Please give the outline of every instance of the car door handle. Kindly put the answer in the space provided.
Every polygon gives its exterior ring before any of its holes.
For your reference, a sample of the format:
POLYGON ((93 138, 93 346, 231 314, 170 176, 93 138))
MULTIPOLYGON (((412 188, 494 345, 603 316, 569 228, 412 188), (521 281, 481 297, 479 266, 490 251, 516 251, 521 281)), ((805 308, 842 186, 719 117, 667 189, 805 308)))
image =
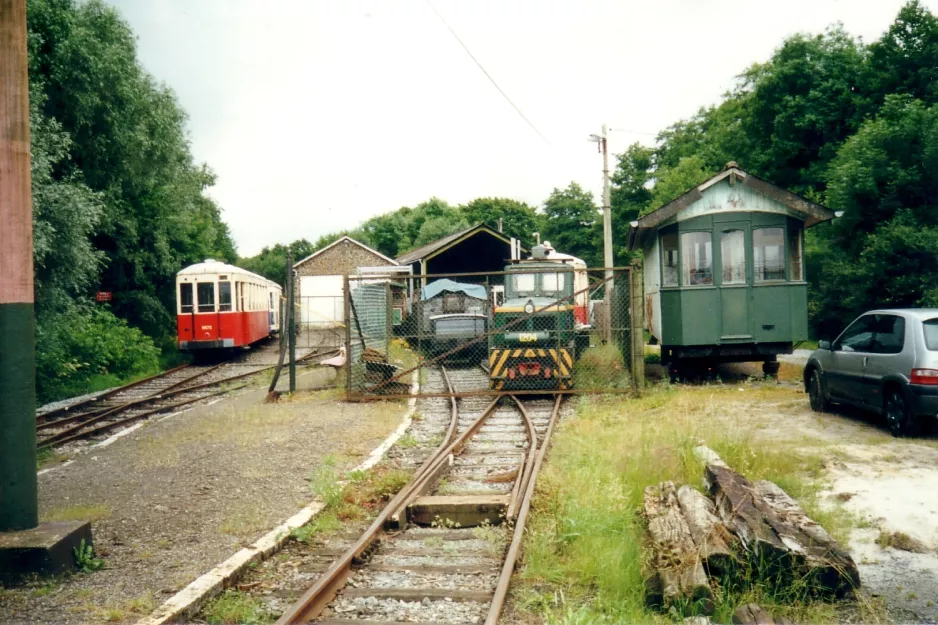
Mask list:
POLYGON ((868 363, 868 356, 864 356, 863 361, 863 367, 866 367, 868 363))

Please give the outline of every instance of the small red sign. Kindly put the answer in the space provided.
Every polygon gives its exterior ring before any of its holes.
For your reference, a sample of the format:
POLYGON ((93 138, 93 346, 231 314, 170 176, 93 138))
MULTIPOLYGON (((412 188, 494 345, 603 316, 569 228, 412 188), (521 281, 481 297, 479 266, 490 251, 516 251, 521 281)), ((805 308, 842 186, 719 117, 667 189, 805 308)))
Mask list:
POLYGON ((106 302, 111 301, 112 297, 112 292, 100 291, 96 293, 96 302, 106 302))

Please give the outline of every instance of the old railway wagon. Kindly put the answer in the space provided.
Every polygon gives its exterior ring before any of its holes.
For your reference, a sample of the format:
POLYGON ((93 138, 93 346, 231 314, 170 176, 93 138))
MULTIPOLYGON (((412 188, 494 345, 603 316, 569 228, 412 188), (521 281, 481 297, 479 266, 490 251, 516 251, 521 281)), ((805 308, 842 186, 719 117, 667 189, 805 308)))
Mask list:
POLYGON ((209 259, 204 262, 191 265, 178 272, 176 279, 177 311, 177 339, 180 350, 217 350, 251 345, 280 329, 280 309, 282 290, 279 285, 258 275, 232 265, 209 259))
POLYGON ((464 350, 453 351, 457 346, 485 334, 489 312, 487 291, 483 285, 462 283, 447 279, 438 279, 421 289, 419 320, 420 347, 430 357, 451 352, 447 360, 460 360, 471 359, 474 353, 476 363, 480 360, 478 356, 485 352, 484 343, 469 346, 464 350))
POLYGON ((719 362, 760 361, 766 374, 774 375, 778 371, 777 355, 791 352, 794 343, 807 339, 807 285, 805 279, 803 229, 833 219, 834 212, 742 171, 731 161, 722 172, 631 224, 627 242, 629 249, 643 251, 646 328, 661 346, 662 363, 669 366, 672 378, 709 371, 719 362))
POLYGON ((492 388, 498 390, 531 390, 568 389, 573 387, 573 367, 577 356, 579 339, 588 339, 587 315, 588 285, 585 263, 575 257, 555 253, 546 242, 532 249, 532 258, 505 267, 505 302, 494 310, 494 333, 491 339, 488 361, 492 388))

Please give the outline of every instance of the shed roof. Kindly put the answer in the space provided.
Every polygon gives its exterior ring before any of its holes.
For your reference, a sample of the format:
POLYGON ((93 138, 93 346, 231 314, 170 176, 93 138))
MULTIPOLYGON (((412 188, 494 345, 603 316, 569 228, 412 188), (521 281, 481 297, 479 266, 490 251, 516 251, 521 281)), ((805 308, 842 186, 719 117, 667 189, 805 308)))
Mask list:
POLYGON ((294 263, 295 268, 320 255, 343 242, 349 242, 394 265, 398 264, 395 260, 388 257, 368 246, 354 239, 346 234, 339 239, 308 256, 294 263))
POLYGON ((484 286, 476 284, 461 283, 448 279, 440 279, 431 283, 422 289, 421 294, 421 299, 426 300, 431 298, 443 292, 462 292, 471 297, 484 300, 487 299, 487 293, 484 286))
MULTIPOLYGON (((510 245, 510 238, 482 223, 478 223, 468 228, 437 240, 412 250, 397 258, 396 262, 401 265, 410 264, 424 259, 448 248, 467 238, 475 235, 481 232, 487 233, 501 240, 510 245)), ((525 247, 521 249, 527 251, 525 247)))
POLYGON ((627 245, 629 249, 634 249, 636 241, 646 232, 662 225, 702 198, 702 193, 714 185, 726 179, 739 180, 742 184, 804 216, 805 228, 834 218, 834 211, 799 196, 754 175, 748 173, 738 167, 735 162, 730 162, 723 171, 687 191, 682 195, 630 224, 627 245))

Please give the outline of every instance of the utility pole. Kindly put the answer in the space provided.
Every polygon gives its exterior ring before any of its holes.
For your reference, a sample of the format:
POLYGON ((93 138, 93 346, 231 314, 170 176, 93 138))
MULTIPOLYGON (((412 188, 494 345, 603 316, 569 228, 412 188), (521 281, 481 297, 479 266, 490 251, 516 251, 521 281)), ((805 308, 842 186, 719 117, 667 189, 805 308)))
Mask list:
POLYGON ((591 135, 590 140, 597 143, 603 157, 603 238, 604 264, 606 268, 605 275, 606 280, 604 285, 605 301, 605 322, 603 330, 603 337, 605 342, 610 342, 612 338, 612 314, 613 272, 610 268, 614 266, 611 218, 611 179, 609 173, 607 134, 607 126, 603 123, 601 135, 591 135))
POLYGON ((29 119, 25 0, 0 0, 0 269, 0 411, 0 532, 31 529, 38 525, 38 491, 36 471, 34 299, 29 119))

